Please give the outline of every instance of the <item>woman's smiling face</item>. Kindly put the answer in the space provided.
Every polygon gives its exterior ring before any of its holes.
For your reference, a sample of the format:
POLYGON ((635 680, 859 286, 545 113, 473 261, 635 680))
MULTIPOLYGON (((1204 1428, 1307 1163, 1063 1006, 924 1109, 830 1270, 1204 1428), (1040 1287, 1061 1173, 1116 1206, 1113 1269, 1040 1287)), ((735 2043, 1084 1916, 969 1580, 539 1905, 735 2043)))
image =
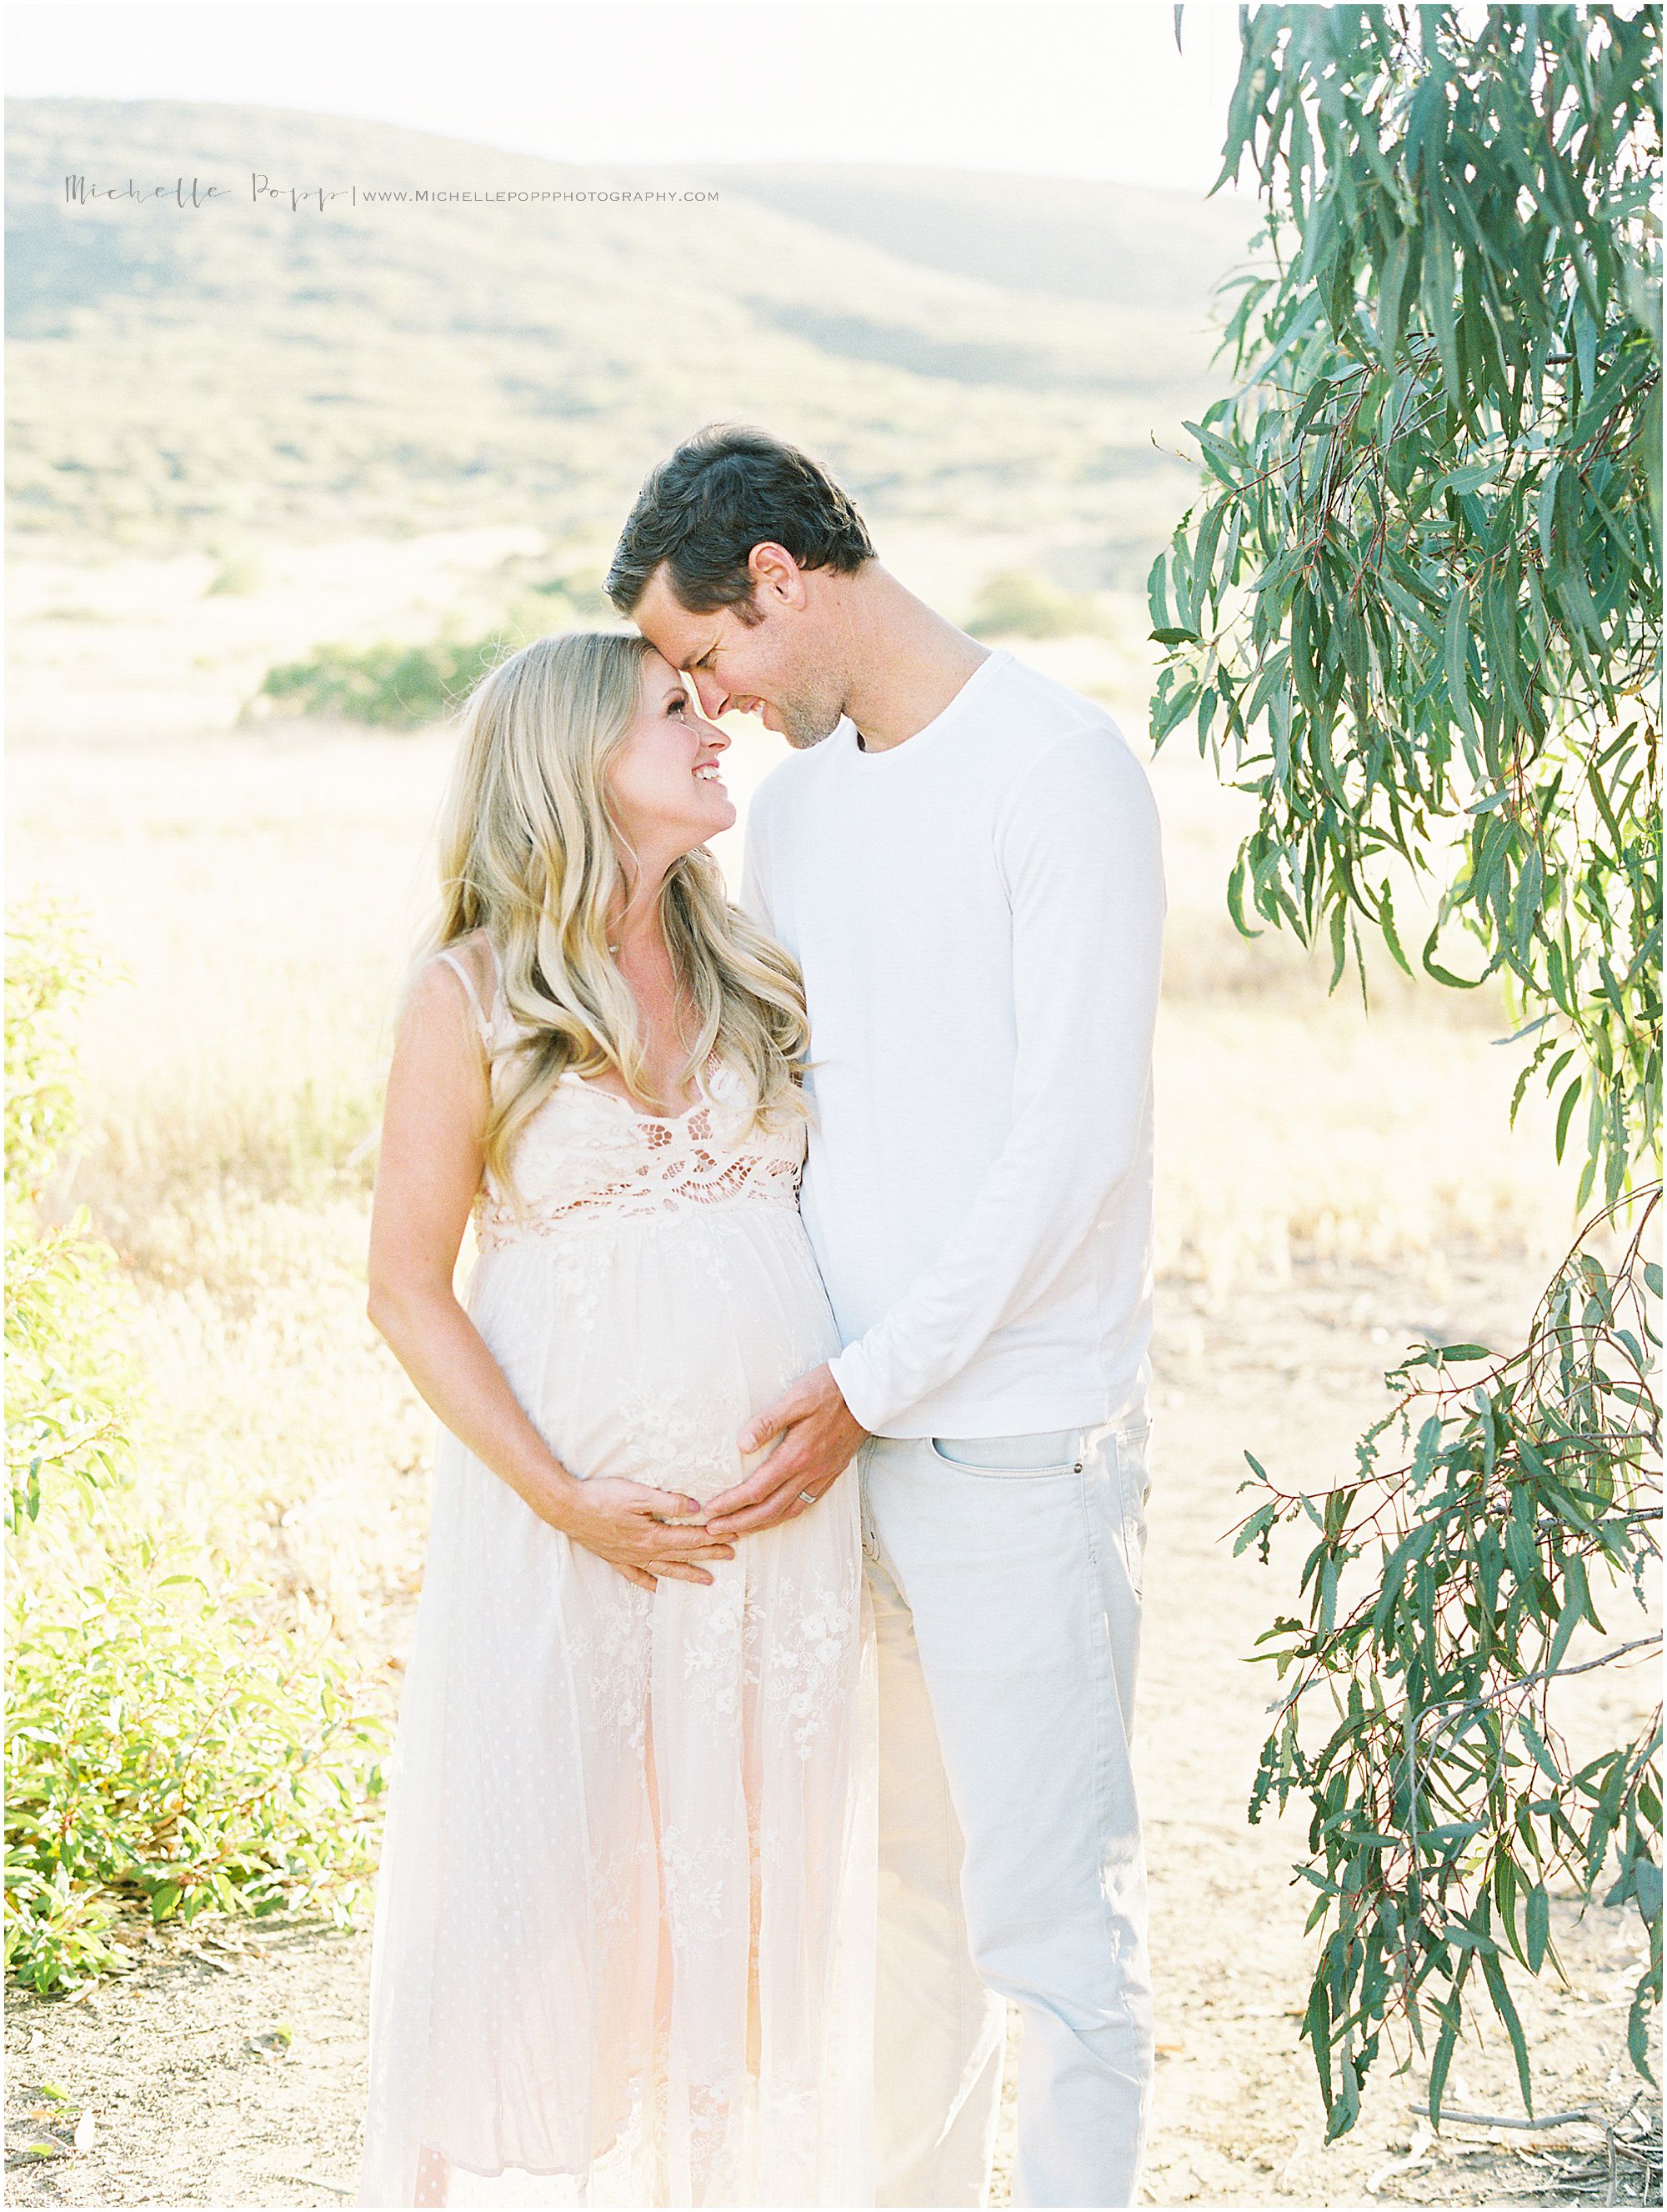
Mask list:
POLYGON ((666 863, 733 825, 738 812, 721 778, 719 757, 731 743, 727 734, 702 718, 688 681, 655 651, 644 656, 640 708, 609 764, 606 781, 614 813, 630 850, 644 860, 653 855, 666 863))

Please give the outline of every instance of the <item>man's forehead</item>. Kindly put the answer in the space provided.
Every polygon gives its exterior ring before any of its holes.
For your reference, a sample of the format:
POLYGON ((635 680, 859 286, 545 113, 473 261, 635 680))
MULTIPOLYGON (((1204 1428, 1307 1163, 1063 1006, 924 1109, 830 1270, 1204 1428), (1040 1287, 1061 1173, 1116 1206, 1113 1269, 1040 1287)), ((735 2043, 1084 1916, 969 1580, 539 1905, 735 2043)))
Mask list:
POLYGON ((717 635, 719 625, 713 615, 691 612, 678 603, 661 573, 652 576, 636 611, 639 628, 650 636, 665 656, 675 667, 684 668, 706 652, 717 635))

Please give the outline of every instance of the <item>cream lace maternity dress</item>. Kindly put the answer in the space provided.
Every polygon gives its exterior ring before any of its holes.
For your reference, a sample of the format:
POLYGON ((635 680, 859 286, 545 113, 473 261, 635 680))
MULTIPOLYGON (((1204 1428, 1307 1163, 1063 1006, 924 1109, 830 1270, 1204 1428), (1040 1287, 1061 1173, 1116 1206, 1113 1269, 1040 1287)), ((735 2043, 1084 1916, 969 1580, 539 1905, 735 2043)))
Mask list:
MULTIPOLYGON (((368 2116, 361 2205, 872 2203, 873 1645, 863 1598, 857 1482, 848 1474, 812 1512, 738 1542, 709 1587, 666 1579, 650 1595, 539 1519, 506 1484, 441 1431, 424 1583, 401 1705, 374 1928, 368 2116)), ((733 1439, 747 1418, 838 1345, 796 1205, 803 1131, 757 1132, 738 1078, 713 1062, 691 1112, 658 1118, 569 1073, 526 1127, 513 1162, 525 1215, 489 1180, 478 1197, 468 1310, 522 1403, 566 1468, 711 1497, 743 1474, 733 1439)), ((498 991, 478 1017, 488 1049, 500 1056, 514 1033, 498 991)))

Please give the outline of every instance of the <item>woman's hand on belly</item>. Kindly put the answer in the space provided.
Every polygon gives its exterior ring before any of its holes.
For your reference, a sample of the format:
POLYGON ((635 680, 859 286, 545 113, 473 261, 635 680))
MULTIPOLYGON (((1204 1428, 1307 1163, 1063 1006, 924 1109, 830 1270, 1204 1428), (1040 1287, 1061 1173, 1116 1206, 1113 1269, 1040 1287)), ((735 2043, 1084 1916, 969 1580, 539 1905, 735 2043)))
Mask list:
POLYGON ((715 1579, 703 1562, 733 1559, 733 1545, 714 1537, 705 1525, 698 1501, 620 1477, 599 1477, 572 1484, 556 1510, 546 1516, 572 1540, 608 1563, 639 1587, 653 1591, 660 1577, 709 1584, 715 1579))

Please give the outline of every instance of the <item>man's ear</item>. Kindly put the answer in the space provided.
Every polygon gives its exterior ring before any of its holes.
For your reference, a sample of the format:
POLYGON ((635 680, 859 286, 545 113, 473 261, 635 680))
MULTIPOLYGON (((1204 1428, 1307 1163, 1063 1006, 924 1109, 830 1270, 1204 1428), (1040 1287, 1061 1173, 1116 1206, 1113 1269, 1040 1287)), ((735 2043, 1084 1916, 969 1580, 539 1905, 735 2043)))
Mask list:
POLYGON ((766 600, 801 611, 807 602, 805 572, 790 551, 778 543, 765 541, 754 545, 749 553, 748 571, 755 586, 755 592, 766 600))

